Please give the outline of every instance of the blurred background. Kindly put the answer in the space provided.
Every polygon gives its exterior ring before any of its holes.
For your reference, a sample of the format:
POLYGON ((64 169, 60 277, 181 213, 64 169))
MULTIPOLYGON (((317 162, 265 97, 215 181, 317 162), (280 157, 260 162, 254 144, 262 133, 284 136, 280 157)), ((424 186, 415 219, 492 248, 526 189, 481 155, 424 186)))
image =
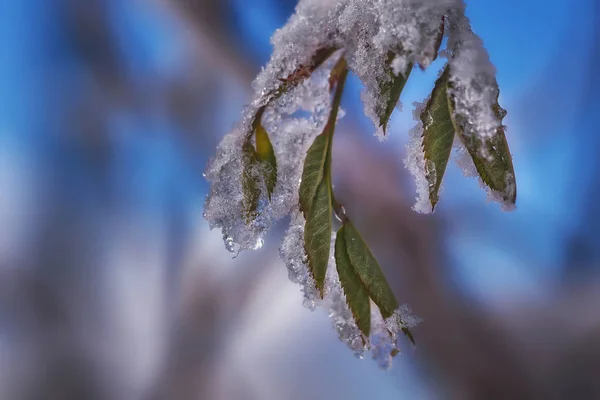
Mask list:
POLYGON ((0 399, 139 399, 264 400, 295 399, 600 399, 600 213, 595 204, 600 195, 600 99, 600 4, 595 0, 467 0, 467 12, 498 70, 498 77, 519 190, 516 212, 504 213, 452 162, 436 214, 424 216, 411 211, 416 188, 403 166, 404 148, 412 125, 411 104, 427 97, 443 59, 424 72, 415 71, 403 94, 404 112, 393 114, 390 140, 383 144, 373 137, 374 128, 361 111, 360 82, 351 78, 342 104, 346 112, 333 146, 335 190, 379 259, 401 303, 408 303, 424 321, 414 330, 418 346, 406 348, 388 372, 369 359, 359 360, 339 341, 324 311, 303 309, 300 288, 289 282, 277 250, 288 221, 282 221, 270 234, 263 249, 231 259, 217 231, 210 231, 201 214, 208 187, 201 175, 220 138, 234 126, 251 95, 250 82, 271 55, 270 36, 292 14, 296 0, 9 0, 0 2, 0 399))

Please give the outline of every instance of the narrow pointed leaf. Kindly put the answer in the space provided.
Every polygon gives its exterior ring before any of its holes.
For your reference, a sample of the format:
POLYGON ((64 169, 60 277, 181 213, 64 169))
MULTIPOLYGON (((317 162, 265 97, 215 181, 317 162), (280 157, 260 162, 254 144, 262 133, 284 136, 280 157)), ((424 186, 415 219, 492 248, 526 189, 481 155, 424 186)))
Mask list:
MULTIPOLYGON (((322 297, 324 293, 324 282, 330 254, 332 225, 333 199, 331 184, 331 147, 337 116, 348 68, 344 67, 337 77, 336 88, 328 121, 323 131, 314 141, 309 149, 305 160, 301 184, 299 190, 299 197, 300 207, 306 219, 304 235, 305 249, 308 259, 309 268, 322 297)), ((345 67, 345 59, 339 60, 345 67)))
POLYGON ((396 76, 393 71, 391 65, 392 62, 396 56, 393 52, 389 52, 388 55, 385 68, 386 72, 388 78, 381 81, 380 84, 380 97, 385 100, 385 107, 382 107, 378 112, 379 116, 380 126, 385 134, 387 129, 387 125, 392 114, 400 98, 402 92, 408 79, 413 66, 412 62, 407 66, 406 70, 396 76))
POLYGON ((330 174, 331 152, 331 146, 337 120, 337 116, 347 73, 346 61, 342 58, 338 64, 334 69, 330 77, 330 84, 337 84, 329 117, 322 133, 316 137, 307 154, 304 164, 299 193, 300 208, 305 214, 309 212, 319 184, 330 174))
POLYGON ((270 199, 277 181, 277 165, 275 153, 269 137, 263 126, 259 123, 255 132, 256 148, 256 152, 259 160, 261 160, 263 176, 269 199, 270 199))
POLYGON ((358 275, 363 283, 370 297, 380 309, 381 313, 384 318, 389 318, 398 307, 398 303, 377 261, 367 245, 359 233, 351 222, 347 222, 343 231, 344 233, 349 259, 358 275))
POLYGON ((354 317, 356 324, 363 334, 368 337, 370 333, 370 322, 371 318, 370 307, 370 301, 368 293, 362 281, 356 272, 349 258, 347 250, 345 232, 345 224, 338 231, 335 244, 335 254, 336 266, 342 288, 343 288, 347 303, 354 317))
MULTIPOLYGON (((494 136, 482 138, 479 134, 466 134, 463 128, 463 121, 468 120, 468 116, 458 114, 454 109, 454 100, 452 96, 448 97, 453 117, 453 121, 457 134, 467 149, 473 161, 477 171, 482 180, 488 187, 501 196, 503 201, 508 204, 515 204, 517 192, 515 174, 512 159, 506 138, 502 120, 507 113, 498 103, 499 90, 496 81, 494 83, 497 94, 495 102, 492 106, 492 110, 499 124, 494 136)), ((449 80, 449 87, 453 87, 452 86, 449 80)))
POLYGON ((439 199, 439 190, 451 152, 455 133, 450 111, 447 95, 448 68, 447 66, 440 77, 436 82, 430 98, 420 116, 423 126, 423 138, 422 143, 426 164, 426 178, 429 184, 429 196, 431 204, 433 210, 439 199))
POLYGON ((305 250, 308 256, 308 262, 310 271, 315 281, 316 287, 319 291, 322 297, 323 295, 326 272, 329 261, 331 240, 332 224, 332 197, 329 179, 325 179, 318 186, 313 201, 309 210, 306 214, 306 222, 304 234, 305 250))
POLYGON ((258 161, 256 151, 253 145, 247 140, 243 145, 243 161, 242 184, 244 198, 243 202, 244 208, 244 217, 248 225, 254 218, 256 218, 260 194, 258 177, 256 176, 255 171, 258 166, 258 161))

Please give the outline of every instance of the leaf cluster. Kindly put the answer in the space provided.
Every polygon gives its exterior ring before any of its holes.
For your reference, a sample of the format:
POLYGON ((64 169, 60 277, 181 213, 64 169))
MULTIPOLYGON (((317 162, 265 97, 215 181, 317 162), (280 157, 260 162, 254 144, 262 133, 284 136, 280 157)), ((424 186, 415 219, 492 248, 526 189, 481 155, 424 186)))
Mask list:
MULTIPOLYGON (((337 271, 348 305, 361 332, 367 337, 370 333, 372 304, 378 307, 383 318, 389 318, 398 307, 398 303, 375 257, 341 205, 335 199, 332 185, 331 170, 333 136, 348 70, 343 52, 330 73, 330 89, 333 95, 329 117, 321 134, 315 138, 306 155, 299 191, 299 206, 305 218, 304 245, 310 273, 321 297, 325 295, 327 270, 330 260, 334 214, 343 222, 336 235, 333 253, 337 271)), ((425 175, 429 188, 429 199, 432 211, 439 200, 439 192, 455 138, 465 146, 482 181, 493 191, 500 194, 505 202, 514 204, 516 200, 516 184, 513 166, 502 123, 505 112, 495 100, 491 110, 499 125, 493 136, 478 136, 467 132, 466 126, 469 116, 457 109, 452 64, 447 62, 419 116, 422 126, 421 145, 425 166, 425 175)), ((267 132, 260 121, 265 109, 282 95, 306 79, 340 48, 319 48, 307 65, 301 65, 289 76, 279 79, 279 85, 265 96, 264 105, 257 109, 243 145, 244 164, 243 183, 246 224, 256 218, 261 190, 265 190, 269 201, 277 183, 277 162, 274 149, 267 132)), ((385 133, 390 118, 413 68, 414 63, 408 63, 405 70, 395 74, 392 67, 394 59, 399 56, 406 57, 399 45, 395 51, 389 51, 384 67, 385 75, 378 81, 382 106, 377 110, 380 126, 385 133)), ((430 43, 432 59, 436 59, 444 34, 444 20, 442 19, 438 33, 430 43)), ((402 330, 412 342, 414 337, 406 325, 402 330)), ((500 93, 494 81, 496 93, 500 93)))

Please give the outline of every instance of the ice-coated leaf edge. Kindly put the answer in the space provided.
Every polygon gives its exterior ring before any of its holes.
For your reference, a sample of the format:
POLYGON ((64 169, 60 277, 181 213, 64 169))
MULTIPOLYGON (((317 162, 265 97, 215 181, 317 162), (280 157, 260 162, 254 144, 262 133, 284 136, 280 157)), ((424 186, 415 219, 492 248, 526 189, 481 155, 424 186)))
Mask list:
MULTIPOLYGON (((457 119, 461 117, 456 111, 454 106, 455 102, 454 96, 449 93, 449 104, 453 122, 456 133, 467 150, 482 181, 491 191, 501 198, 504 203, 511 206, 516 203, 517 190, 515 173, 511 155, 505 133, 505 128, 502 124, 502 120, 507 112, 498 104, 499 90, 497 83, 494 79, 494 88, 497 94, 492 110, 499 124, 494 136, 483 138, 477 135, 466 135, 457 119)), ((448 81, 448 88, 452 88, 452 68, 450 68, 450 75, 448 81)))
POLYGON ((277 182, 277 163, 275 153, 269 137, 261 122, 262 117, 268 106, 306 79, 332 55, 337 49, 333 47, 323 47, 317 49, 308 66, 300 65, 288 77, 279 79, 280 85, 275 89, 264 95, 260 102, 264 104, 257 108, 251 121, 250 128, 247 132, 242 151, 245 157, 242 175, 244 199, 244 216, 246 224, 250 224, 258 215, 257 211, 260 197, 260 183, 252 171, 259 166, 261 170, 269 202, 277 182), (253 136, 255 140, 256 148, 250 143, 253 136))
POLYGON ((300 208, 306 220, 304 235, 304 241, 305 251, 308 257, 309 270, 315 281, 315 285, 322 299, 324 295, 324 284, 329 258, 331 242, 333 206, 333 198, 331 182, 331 151, 337 116, 348 71, 345 59, 341 58, 337 65, 333 70, 331 83, 335 84, 335 91, 329 117, 322 133, 316 137, 309 149, 305 160, 299 192, 299 198, 300 208))
MULTIPOLYGON (((336 266, 342 287, 346 296, 347 303, 354 316, 356 324, 365 336, 369 337, 370 323, 365 323, 365 318, 370 317, 370 298, 379 309, 384 319, 390 318, 399 307, 397 300, 385 276, 372 252, 352 222, 346 216, 343 223, 336 236, 335 251, 336 266), (366 303, 364 293, 367 297, 366 303)), ((414 338, 409 328, 401 327, 402 331, 414 345, 414 338)))
POLYGON ((393 52, 389 51, 387 57, 386 65, 384 69, 387 75, 387 79, 382 80, 380 83, 380 95, 386 98, 385 107, 380 111, 379 120, 379 127, 382 128, 384 134, 387 134, 387 126, 393 112, 400 98, 402 92, 407 82, 413 67, 412 63, 407 64, 405 71, 401 71, 398 75, 395 75, 390 65, 396 56, 393 52))
POLYGON ((346 302, 352 312, 356 324, 362 333, 367 337, 370 335, 371 316, 370 303, 370 298, 366 288, 357 273, 349 258, 344 231, 346 225, 344 224, 337 232, 335 244, 335 253, 336 267, 342 288, 346 298, 346 302))
POLYGON ((423 152, 425 160, 426 172, 426 178, 429 184, 429 197, 432 212, 439 200, 439 192, 448 161, 450 157, 455 134, 449 103, 447 92, 447 85, 449 73, 449 66, 446 64, 441 75, 436 81, 433 90, 425 107, 420 114, 420 118, 423 125, 422 142, 423 152))
POLYGON ((392 290, 376 259, 366 243, 351 221, 344 223, 345 227, 344 232, 347 250, 350 261, 373 302, 378 306, 384 318, 389 318, 398 307, 398 303, 392 290))

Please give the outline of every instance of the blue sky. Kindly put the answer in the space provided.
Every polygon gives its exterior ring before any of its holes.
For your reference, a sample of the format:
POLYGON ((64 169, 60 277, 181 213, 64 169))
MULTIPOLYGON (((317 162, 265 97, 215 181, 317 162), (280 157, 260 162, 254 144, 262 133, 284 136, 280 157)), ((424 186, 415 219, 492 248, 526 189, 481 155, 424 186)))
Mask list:
MULTIPOLYGON (((594 14, 594 0, 476 0, 466 2, 474 29, 483 39, 498 72, 502 104, 508 111, 506 122, 519 186, 518 210, 504 214, 496 204, 486 204, 485 195, 474 180, 463 177, 457 167, 450 167, 438 215, 447 220, 447 249, 452 260, 449 274, 457 285, 481 301, 503 302, 515 295, 543 296, 552 279, 560 279, 564 272, 565 244, 570 235, 581 232, 592 247, 600 248, 599 214, 589 212, 590 187, 598 169, 596 152, 600 141, 598 130, 599 100, 583 98, 590 85, 594 14)), ((71 183, 70 200, 79 206, 102 211, 103 188, 84 156, 66 146, 57 116, 87 97, 89 74, 63 25, 59 6, 65 0, 21 0, 0 2, 0 156, 0 166, 10 166, 19 179, 8 179, 0 172, 0 185, 10 182, 11 189, 31 198, 39 184, 48 186, 63 179, 71 183), (21 179, 19 187, 11 186, 21 179)), ((207 188, 189 151, 176 137, 180 132, 153 102, 141 114, 116 109, 109 122, 115 149, 115 164, 105 177, 128 209, 162 223, 169 211, 187 228, 195 221, 188 217, 200 208, 207 188)), ((114 37, 132 79, 157 90, 161 83, 176 78, 184 68, 179 27, 156 12, 139 13, 133 2, 111 1, 114 37)), ((254 60, 257 69, 269 59, 271 33, 285 22, 295 2, 276 0, 229 0, 230 30, 254 60)), ((411 102, 422 100, 429 92, 442 59, 425 73, 414 73, 403 95, 406 111, 393 115, 390 144, 398 147, 398 156, 412 124, 411 102)), ((370 121, 363 117, 359 97, 360 83, 352 79, 343 105, 367 136, 374 131, 370 121)), ((214 129, 223 136, 240 117, 238 104, 221 106, 214 129)), ((199 157, 207 159, 215 149, 202 148, 199 157)), ((214 135, 214 131, 198 134, 214 135)), ((239 106, 244 101, 240 93, 239 106)))

